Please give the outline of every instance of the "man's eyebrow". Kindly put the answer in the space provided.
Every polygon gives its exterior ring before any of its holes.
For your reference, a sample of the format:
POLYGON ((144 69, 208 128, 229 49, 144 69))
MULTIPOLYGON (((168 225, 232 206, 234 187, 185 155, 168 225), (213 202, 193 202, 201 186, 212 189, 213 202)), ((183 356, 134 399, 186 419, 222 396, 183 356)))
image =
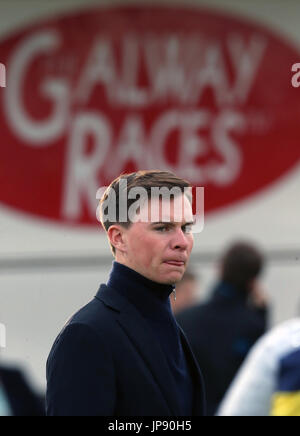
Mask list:
MULTIPOLYGON (((173 226, 177 223, 176 222, 170 221, 160 221, 158 222, 154 222, 150 224, 153 225, 169 225, 173 226)), ((182 222, 182 226, 194 225, 195 224, 195 220, 192 221, 183 223, 182 222)))

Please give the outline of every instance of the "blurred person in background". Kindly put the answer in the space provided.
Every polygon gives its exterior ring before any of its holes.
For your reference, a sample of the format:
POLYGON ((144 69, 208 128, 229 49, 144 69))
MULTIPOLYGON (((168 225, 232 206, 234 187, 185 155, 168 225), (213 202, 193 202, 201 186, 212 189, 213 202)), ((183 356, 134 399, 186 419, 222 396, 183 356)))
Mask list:
POLYGON ((296 318, 285 322, 274 328, 260 339, 251 351, 239 371, 234 381, 227 392, 218 412, 218 416, 300 416, 300 318, 296 318))
POLYGON ((250 349, 260 336, 264 334, 267 328, 267 299, 261 288, 258 278, 262 270, 264 262, 263 256, 255 246, 246 242, 240 241, 230 246, 221 259, 219 270, 219 279, 213 290, 211 297, 206 303, 197 305, 180 313, 176 318, 186 334, 203 374, 206 390, 208 415, 214 415, 231 382, 250 349))
POLYGON ((20 369, 1 365, 0 368, 0 416, 45 416, 45 405, 43 396, 38 394, 33 390, 20 369))
POLYGON ((72 317, 54 343, 47 362, 47 415, 94 416, 187 416, 204 414, 204 394, 201 373, 187 341, 172 313, 169 297, 175 289, 175 284, 181 280, 187 267, 193 244, 192 226, 193 220, 191 200, 184 189, 190 187, 189 183, 168 172, 158 171, 140 171, 132 174, 122 175, 112 182, 103 195, 101 201, 101 222, 106 232, 115 259, 107 284, 102 284, 95 298, 72 317), (146 192, 145 202, 139 206, 139 220, 129 219, 129 210, 137 198, 130 196, 131 188, 144 188, 146 192), (177 188, 177 194, 167 200, 160 197, 152 197, 152 187, 177 188), (117 208, 114 219, 107 211, 110 204, 117 208), (155 223, 149 213, 150 209, 158 212, 155 223), (126 211, 121 210, 121 198, 125 196, 126 211), (125 222, 120 220, 120 211, 125 218, 125 222), (125 179, 127 188, 121 189, 125 179), (181 220, 174 219, 180 212, 181 220))
POLYGON ((173 313, 177 315, 177 314, 186 309, 196 304, 197 300, 198 287, 198 283, 197 278, 195 274, 192 270, 188 268, 184 275, 182 279, 176 286, 176 298, 171 299, 171 305, 173 313))

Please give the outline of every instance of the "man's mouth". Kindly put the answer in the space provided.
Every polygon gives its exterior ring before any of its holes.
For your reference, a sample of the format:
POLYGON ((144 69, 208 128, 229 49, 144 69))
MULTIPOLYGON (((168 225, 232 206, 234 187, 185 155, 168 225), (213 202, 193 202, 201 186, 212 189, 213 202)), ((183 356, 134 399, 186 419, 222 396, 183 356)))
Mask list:
POLYGON ((177 266, 184 266, 185 264, 185 262, 183 261, 167 261, 163 262, 166 263, 170 265, 177 266))

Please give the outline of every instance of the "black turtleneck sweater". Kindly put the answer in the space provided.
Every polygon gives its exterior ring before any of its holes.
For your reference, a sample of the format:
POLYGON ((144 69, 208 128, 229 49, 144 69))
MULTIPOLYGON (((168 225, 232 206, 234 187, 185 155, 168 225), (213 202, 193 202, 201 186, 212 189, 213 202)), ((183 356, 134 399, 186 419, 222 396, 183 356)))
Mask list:
POLYGON ((113 288, 131 302, 147 321, 153 332, 155 340, 159 341, 169 366, 172 375, 176 383, 177 388, 178 404, 180 404, 180 416, 191 416, 193 404, 193 385, 181 344, 179 330, 171 309, 169 296, 176 287, 173 285, 166 285, 157 283, 150 280, 126 266, 115 261, 106 286, 113 288))

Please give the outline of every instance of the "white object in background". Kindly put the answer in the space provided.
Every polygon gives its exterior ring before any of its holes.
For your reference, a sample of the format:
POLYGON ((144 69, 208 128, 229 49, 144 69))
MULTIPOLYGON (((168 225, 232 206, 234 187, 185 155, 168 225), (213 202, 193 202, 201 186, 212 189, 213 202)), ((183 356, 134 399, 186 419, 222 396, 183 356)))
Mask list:
POLYGON ((279 363, 282 357, 300 346, 300 318, 296 318, 285 322, 273 329, 258 340, 243 364, 225 396, 217 413, 218 416, 270 416, 272 396, 276 390, 276 386, 279 363))

